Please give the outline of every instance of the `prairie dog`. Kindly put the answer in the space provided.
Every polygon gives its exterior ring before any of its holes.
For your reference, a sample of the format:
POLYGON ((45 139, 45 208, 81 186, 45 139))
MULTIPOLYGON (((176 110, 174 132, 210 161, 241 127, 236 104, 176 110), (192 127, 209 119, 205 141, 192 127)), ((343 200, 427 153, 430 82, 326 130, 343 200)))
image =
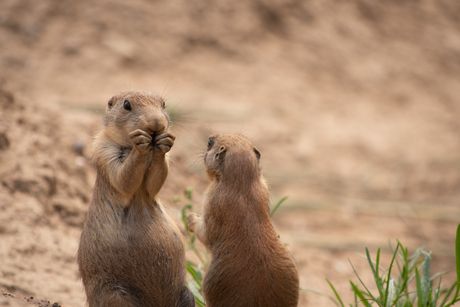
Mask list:
POLYGON ((295 262, 280 240, 271 223, 269 212, 269 195, 259 163, 261 154, 244 136, 216 134, 210 136, 204 158, 205 169, 211 182, 205 194, 202 217, 192 212, 187 218, 189 228, 206 247, 211 254, 212 258, 203 280, 203 291, 208 307, 227 306, 259 306, 263 307, 276 306, 288 307, 297 306, 299 297, 299 278, 295 262))
POLYGON ((93 152, 93 158, 97 171, 97 175, 91 202, 81 237, 78 252, 78 263, 89 307, 148 306, 195 306, 193 295, 185 285, 185 254, 183 242, 176 225, 169 217, 160 203, 157 195, 165 182, 168 172, 168 160, 167 155, 174 143, 175 137, 169 130, 171 122, 162 97, 151 92, 143 91, 131 91, 117 94, 108 101, 103 128, 95 138, 93 152))

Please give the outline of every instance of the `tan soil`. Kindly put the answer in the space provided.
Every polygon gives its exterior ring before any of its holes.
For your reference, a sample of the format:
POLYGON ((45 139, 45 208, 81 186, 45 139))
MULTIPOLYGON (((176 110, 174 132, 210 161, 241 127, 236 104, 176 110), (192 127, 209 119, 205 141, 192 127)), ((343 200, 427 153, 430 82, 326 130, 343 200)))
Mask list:
MULTIPOLYGON (((302 286, 332 293, 324 279, 328 277, 350 303, 349 278, 356 280, 347 259, 351 260, 365 281, 372 281, 365 261, 357 256, 367 245, 374 255, 378 247, 384 248, 384 259, 388 258, 388 240, 399 239, 413 250, 424 243, 434 256, 432 272, 454 269, 454 248, 455 230, 460 218, 460 47, 460 2, 453 0, 425 1, 334 1, 258 0, 250 2, 220 1, 110 1, 2 0, 0 6, 0 174, 0 289, 24 299, 3 298, 10 305, 26 304, 29 296, 67 306, 84 306, 85 299, 75 261, 76 250, 94 179, 94 170, 88 161, 92 136, 99 127, 106 102, 115 93, 129 89, 145 89, 164 93, 175 117, 177 141, 172 151, 172 171, 161 194, 163 203, 175 214, 181 206, 171 200, 189 186, 195 187, 195 199, 198 204, 207 182, 199 157, 211 132, 244 133, 261 151, 265 173, 275 202, 285 195, 290 197, 273 219, 276 228, 298 261, 302 286)), ((318 295, 303 291, 300 306, 332 306, 331 302, 318 295)), ((456 277, 451 272, 444 280, 451 283, 456 277)))

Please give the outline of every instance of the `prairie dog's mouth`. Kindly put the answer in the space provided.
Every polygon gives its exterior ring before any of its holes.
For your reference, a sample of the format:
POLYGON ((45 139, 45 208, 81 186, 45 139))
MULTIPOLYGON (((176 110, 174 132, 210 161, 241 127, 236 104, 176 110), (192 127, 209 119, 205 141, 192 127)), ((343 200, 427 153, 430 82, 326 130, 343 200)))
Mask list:
POLYGON ((154 144, 159 135, 160 135, 166 132, 167 130, 168 129, 164 129, 160 128, 160 130, 155 131, 151 128, 149 128, 145 130, 152 138, 152 139, 151 143, 154 144))

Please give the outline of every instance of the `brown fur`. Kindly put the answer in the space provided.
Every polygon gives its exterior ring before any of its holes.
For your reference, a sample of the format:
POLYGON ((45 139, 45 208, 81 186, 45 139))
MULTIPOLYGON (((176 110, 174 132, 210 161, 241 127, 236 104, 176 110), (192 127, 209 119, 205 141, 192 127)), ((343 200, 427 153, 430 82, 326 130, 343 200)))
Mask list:
POLYGON ((208 307, 227 306, 262 306, 266 307, 275 306, 284 307, 297 306, 299 294, 299 279, 296 265, 290 254, 280 241, 271 223, 269 213, 269 194, 259 164, 260 152, 245 138, 238 135, 225 135, 217 134, 210 137, 204 160, 207 173, 212 182, 206 192, 202 217, 192 213, 187 218, 190 229, 211 253, 212 259, 203 281, 203 291, 208 307))
POLYGON ((158 199, 157 195, 164 183, 168 173, 168 161, 166 155, 173 145, 175 136, 169 132, 170 119, 164 108, 164 101, 160 96, 150 92, 132 91, 119 94, 110 99, 104 120, 104 129, 95 137, 93 158, 97 169, 97 176, 87 218, 81 237, 78 252, 78 264, 90 307, 153 306, 194 306, 194 297, 185 285, 185 255, 183 242, 176 226, 164 210, 158 199), (127 100, 132 109, 126 110, 123 103, 127 100))

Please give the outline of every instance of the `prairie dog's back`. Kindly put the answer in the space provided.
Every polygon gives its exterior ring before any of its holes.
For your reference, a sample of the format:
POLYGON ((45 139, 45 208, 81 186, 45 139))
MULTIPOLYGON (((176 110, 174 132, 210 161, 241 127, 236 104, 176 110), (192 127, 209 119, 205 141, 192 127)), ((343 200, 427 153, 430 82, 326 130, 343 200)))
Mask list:
POLYGON ((239 135, 226 135, 219 134, 210 136, 204 160, 207 173, 212 182, 208 188, 203 209, 203 217, 192 214, 188 217, 189 227, 206 246, 213 256, 203 282, 203 290, 208 306, 297 306, 299 294, 299 281, 296 265, 292 257, 280 241, 271 223, 269 213, 269 194, 259 165, 260 153, 247 139, 239 135))

